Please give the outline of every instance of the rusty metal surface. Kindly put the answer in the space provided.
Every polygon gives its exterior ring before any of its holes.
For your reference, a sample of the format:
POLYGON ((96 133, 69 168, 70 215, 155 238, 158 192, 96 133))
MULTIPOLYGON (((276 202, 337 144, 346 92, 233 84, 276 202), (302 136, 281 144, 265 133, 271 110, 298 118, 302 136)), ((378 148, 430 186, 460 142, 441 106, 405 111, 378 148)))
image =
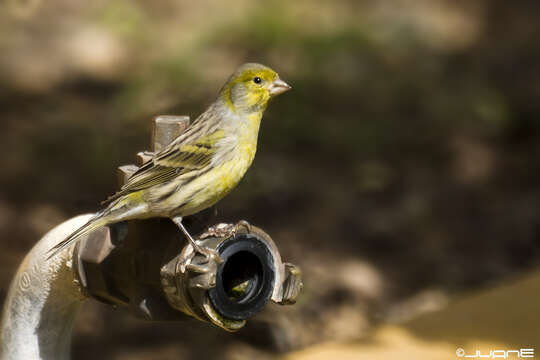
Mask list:
POLYGON ((130 165, 125 165, 118 167, 117 171, 118 183, 119 187, 126 183, 130 176, 138 170, 137 166, 133 164, 128 164, 130 165))
MULTIPOLYGON (((171 260, 161 268, 162 287, 168 301, 171 306, 202 320, 208 321, 228 331, 236 331, 245 325, 246 320, 235 320, 222 317, 210 302, 208 296, 208 290, 216 286, 216 278, 217 268, 207 269, 202 255, 193 256, 193 248, 188 244, 178 256, 171 260)), ((196 238, 198 243, 212 249, 217 249, 222 242, 228 239, 235 238, 240 235, 253 234, 269 248, 273 260, 275 275, 274 287, 271 296, 273 302, 283 305, 294 304, 303 287, 300 268, 290 263, 282 263, 280 254, 272 238, 261 229, 243 220, 235 224, 220 223, 210 227, 196 238)))
POLYGON ((124 185, 132 174, 137 171, 140 166, 152 159, 154 153, 158 152, 168 145, 184 132, 189 125, 190 120, 189 116, 179 115, 160 115, 153 118, 152 122, 151 139, 151 145, 152 151, 142 151, 137 153, 135 160, 136 164, 129 164, 118 167, 118 183, 121 188, 124 185))
POLYGON ((190 120, 189 116, 167 115, 161 115, 153 118, 151 143, 153 153, 158 152, 168 145, 177 137, 184 132, 187 127, 189 126, 190 120))
POLYGON ((147 151, 141 151, 143 152, 138 152, 136 155, 136 165, 139 167, 143 165, 152 159, 154 153, 147 151))
MULTIPOLYGON (((212 323, 228 331, 238 330, 245 325, 246 319, 237 320, 226 318, 217 311, 210 300, 208 291, 216 286, 216 276, 220 263, 205 262, 202 256, 195 255, 190 244, 185 242, 177 227, 168 219, 139 220, 114 224, 97 230, 86 236, 74 247, 47 262, 45 252, 89 219, 93 215, 84 215, 67 221, 51 231, 32 249, 19 269, 6 299, 2 324, 2 359, 11 360, 58 359, 69 360, 71 329, 80 305, 89 295, 106 303, 125 306, 136 316, 146 320, 173 321, 185 320, 188 316, 212 323)), ((215 249, 226 240, 235 240, 237 235, 252 234, 264 243, 271 255, 275 274, 270 299, 279 304, 293 304, 302 288, 301 274, 297 266, 282 261, 278 250, 270 235, 243 220, 235 224, 219 224, 206 228, 197 239, 202 245, 215 249)), ((165 115, 154 118, 152 133, 152 150, 158 151, 179 136, 188 126, 190 117, 165 115)), ((118 167, 118 181, 122 186, 139 167, 131 164, 118 167)), ((138 165, 150 160, 153 153, 146 151, 138 154, 138 165)), ((214 212, 210 209, 201 213, 206 218, 203 223, 211 222, 207 215, 214 212)))

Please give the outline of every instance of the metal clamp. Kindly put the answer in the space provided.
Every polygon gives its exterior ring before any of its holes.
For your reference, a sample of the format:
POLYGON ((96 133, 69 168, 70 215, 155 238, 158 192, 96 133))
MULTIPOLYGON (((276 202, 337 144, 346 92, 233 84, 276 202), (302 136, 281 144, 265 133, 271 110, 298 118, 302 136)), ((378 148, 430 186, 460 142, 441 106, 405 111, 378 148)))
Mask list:
MULTIPOLYGON (((293 304, 302 288, 301 272, 295 265, 282 262, 279 252, 271 237, 262 230, 244 221, 234 224, 218 224, 205 229, 196 239, 204 246, 216 250, 224 261, 219 265, 209 268, 203 264, 204 258, 198 255, 193 257, 191 245, 183 246, 183 237, 169 219, 151 219, 117 224, 98 230, 79 242, 74 258, 80 281, 86 292, 95 298, 107 303, 128 306, 135 315, 150 320, 175 320, 179 318, 178 312, 212 323, 228 331, 234 331, 244 326, 246 320, 262 309, 269 300, 282 304, 293 304)), ((138 166, 150 161, 154 153, 162 149, 181 134, 189 125, 189 117, 164 115, 154 118, 152 133, 152 152, 147 151, 136 154, 138 166)), ((119 181, 121 186, 138 167, 133 164, 119 167, 119 181)))

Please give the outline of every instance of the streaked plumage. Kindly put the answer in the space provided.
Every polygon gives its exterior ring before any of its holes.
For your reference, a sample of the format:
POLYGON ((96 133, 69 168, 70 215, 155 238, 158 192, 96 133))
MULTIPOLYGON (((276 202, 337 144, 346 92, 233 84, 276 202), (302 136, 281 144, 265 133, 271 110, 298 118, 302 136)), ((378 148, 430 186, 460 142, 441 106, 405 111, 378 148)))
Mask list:
POLYGON ((109 198, 106 202, 110 202, 106 208, 95 215, 90 221, 52 249, 50 257, 66 248, 82 236, 108 224, 131 219, 143 219, 153 217, 170 217, 185 231, 180 222, 182 217, 196 213, 215 204, 233 189, 242 178, 254 159, 260 122, 264 111, 270 98, 291 88, 273 70, 260 64, 248 63, 237 69, 222 88, 216 101, 189 126, 187 130, 133 174, 119 192, 109 198))

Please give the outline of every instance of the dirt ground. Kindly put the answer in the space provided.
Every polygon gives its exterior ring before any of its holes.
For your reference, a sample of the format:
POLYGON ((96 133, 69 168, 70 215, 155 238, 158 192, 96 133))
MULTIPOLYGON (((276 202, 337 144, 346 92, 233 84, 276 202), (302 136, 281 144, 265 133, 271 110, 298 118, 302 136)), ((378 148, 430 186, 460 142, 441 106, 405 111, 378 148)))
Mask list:
MULTIPOLYGON (((287 360, 353 359, 357 360, 370 359, 376 360, 381 359, 453 360, 466 355, 476 355, 478 351, 485 356, 498 349, 497 356, 503 357, 504 353, 500 351, 531 349, 527 354, 537 356, 540 330, 540 316, 537 305, 540 300, 540 271, 536 270, 509 281, 502 285, 457 296, 445 309, 425 313, 409 321, 399 324, 379 326, 363 339, 355 342, 323 344, 283 357, 287 360), (460 349, 464 351, 458 357, 460 349)), ((514 353, 507 353, 508 358, 513 359, 520 358, 514 353)))

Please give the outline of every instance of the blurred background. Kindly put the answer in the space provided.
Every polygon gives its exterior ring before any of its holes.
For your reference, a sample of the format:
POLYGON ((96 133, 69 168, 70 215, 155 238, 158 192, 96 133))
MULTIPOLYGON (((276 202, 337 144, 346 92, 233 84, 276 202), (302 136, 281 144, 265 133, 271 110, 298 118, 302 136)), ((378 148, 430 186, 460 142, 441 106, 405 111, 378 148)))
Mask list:
MULTIPOLYGON (((536 272, 540 261, 540 120, 540 29, 538 1, 468 0, 260 1, 146 1, 2 0, 0 4, 0 140, 3 150, 0 173, 0 292, 2 300, 19 263, 37 240, 52 227, 77 214, 96 211, 100 202, 116 190, 116 167, 134 161, 134 153, 149 148, 151 118, 162 113, 196 116, 208 106, 235 67, 249 60, 274 67, 294 89, 271 103, 263 121, 256 161, 240 185, 218 205, 219 218, 226 221, 245 219, 265 229, 277 242, 284 258, 303 267, 306 288, 296 307, 270 306, 234 335, 197 321, 181 324, 152 324, 136 320, 123 312, 91 301, 81 311, 74 337, 74 359, 271 359, 322 343, 361 343, 384 324, 403 324, 426 313, 440 311, 472 293, 515 283, 536 272)), ((411 327, 407 331, 422 341, 451 341, 448 336, 430 340, 411 327)), ((496 336, 479 332, 470 337, 496 341, 496 336)), ((516 305, 509 300, 506 311, 516 305)), ((433 326, 445 327, 443 320, 433 326)))

